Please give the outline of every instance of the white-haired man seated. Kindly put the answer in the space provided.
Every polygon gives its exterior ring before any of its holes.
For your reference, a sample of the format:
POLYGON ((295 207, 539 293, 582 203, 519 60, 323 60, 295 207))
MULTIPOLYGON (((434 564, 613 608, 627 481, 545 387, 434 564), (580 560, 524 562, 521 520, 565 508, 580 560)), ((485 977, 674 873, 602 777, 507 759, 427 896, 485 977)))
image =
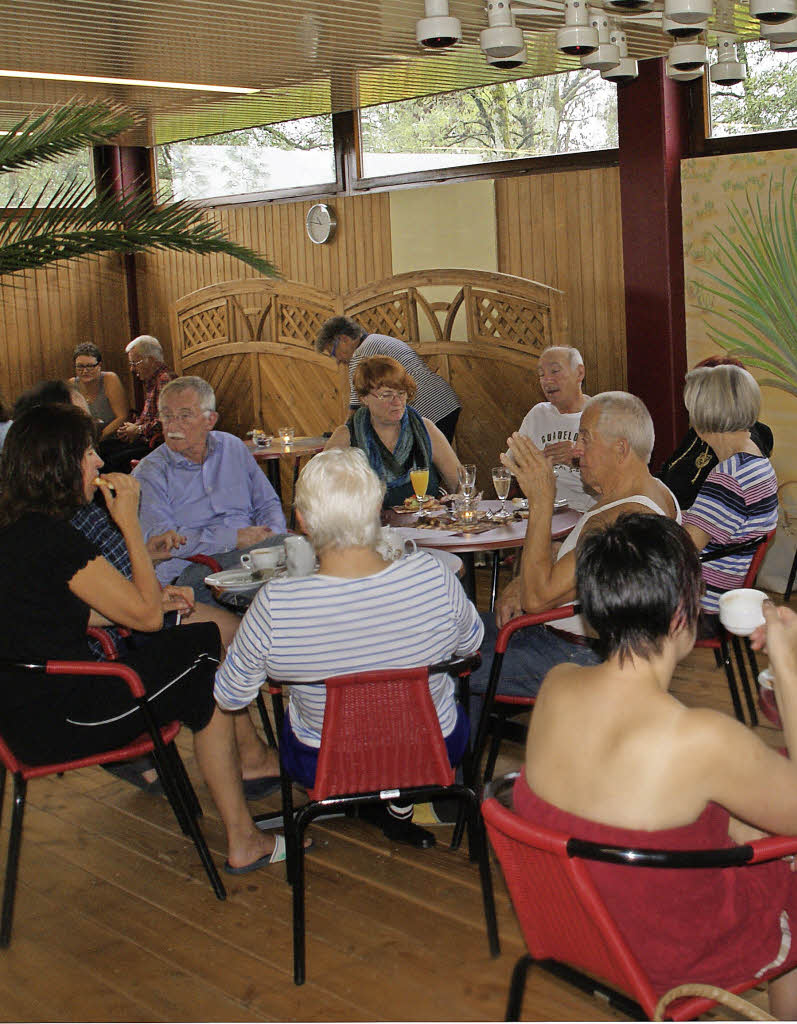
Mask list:
POLYGON ((547 400, 534 405, 523 420, 517 433, 532 440, 537 448, 541 450, 554 468, 556 476, 556 500, 566 500, 571 508, 583 512, 594 505, 596 497, 585 489, 573 448, 578 438, 581 414, 589 398, 582 390, 585 371, 582 356, 576 348, 568 346, 553 346, 545 349, 539 358, 538 371, 540 387, 547 400))
MULTIPOLYGON (((314 457, 302 470, 296 489, 297 518, 314 546, 320 562, 320 573, 311 577, 273 579, 258 591, 216 676, 215 697, 220 707, 233 712, 247 706, 255 697, 266 675, 296 684, 366 670, 421 666, 476 652, 484 632, 480 618, 455 575, 429 553, 420 551, 388 563, 379 552, 381 505, 385 487, 360 449, 331 449, 314 457)), ((292 684, 280 751, 291 776, 309 788, 314 783, 325 705, 325 689, 292 684)), ((454 680, 446 674, 430 676, 429 687, 452 764, 458 763, 466 748, 468 729, 467 716, 455 700, 454 680)), ((389 838, 423 848, 434 845, 434 834, 411 823, 412 809, 392 806, 375 818, 389 838)))
POLYGON ((203 583, 208 571, 203 565, 193 565, 179 555, 211 554, 225 569, 240 564, 240 553, 255 547, 279 542, 287 527, 280 501, 243 441, 231 434, 213 430, 218 418, 213 387, 201 377, 189 376, 170 381, 160 394, 160 415, 164 429, 165 443, 140 462, 133 472, 141 484, 140 522, 146 538, 163 534, 171 535, 178 557, 169 557, 159 563, 156 571, 160 582, 193 587, 197 600, 213 604, 213 596, 203 583))
MULTIPOLYGON (((541 612, 571 603, 576 599, 576 551, 581 538, 614 522, 621 513, 650 512, 681 522, 681 512, 674 494, 649 472, 648 466, 655 438, 651 416, 639 397, 615 390, 588 399, 581 415, 580 432, 572 453, 579 459, 584 483, 600 496, 596 505, 583 514, 561 546, 551 544, 551 523, 556 492, 556 480, 551 463, 532 441, 516 432, 509 439, 509 452, 500 458, 512 470, 529 502, 529 517, 519 576, 507 586, 497 601, 495 615, 485 615, 485 637, 482 666, 470 677, 473 692, 485 692, 497 630, 519 614, 541 612)), ((499 693, 534 697, 549 669, 558 663, 595 664, 598 659, 589 642, 589 629, 579 614, 547 626, 525 628, 513 637, 503 662, 499 693)))

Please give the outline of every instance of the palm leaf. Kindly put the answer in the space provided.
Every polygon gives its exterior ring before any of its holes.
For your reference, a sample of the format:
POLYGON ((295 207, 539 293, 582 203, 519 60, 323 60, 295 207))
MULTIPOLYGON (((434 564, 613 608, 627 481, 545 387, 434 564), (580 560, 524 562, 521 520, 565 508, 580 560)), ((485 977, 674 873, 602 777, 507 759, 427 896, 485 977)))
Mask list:
POLYGON ((722 307, 704 311, 709 335, 718 345, 748 363, 774 375, 761 382, 797 395, 797 214, 794 209, 797 196, 797 174, 789 185, 784 171, 778 198, 771 178, 766 203, 747 192, 747 210, 742 210, 734 201, 727 205, 735 237, 717 228, 712 234, 713 252, 719 273, 701 270, 700 290, 718 299, 722 307))
POLYGON ((0 173, 32 166, 80 151, 92 145, 106 143, 115 136, 133 127, 135 122, 131 113, 120 105, 109 102, 89 103, 72 101, 64 106, 51 109, 40 115, 31 115, 11 127, 4 135, 0 135, 0 173))

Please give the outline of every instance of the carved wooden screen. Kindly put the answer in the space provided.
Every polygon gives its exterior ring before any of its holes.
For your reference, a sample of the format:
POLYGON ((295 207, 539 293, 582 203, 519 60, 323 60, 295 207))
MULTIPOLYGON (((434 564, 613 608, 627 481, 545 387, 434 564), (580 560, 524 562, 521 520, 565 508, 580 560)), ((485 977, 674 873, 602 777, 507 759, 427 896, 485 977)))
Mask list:
POLYGON ((330 316, 345 312, 370 332, 392 335, 410 343, 434 370, 450 381, 463 403, 455 440, 461 460, 478 464, 480 486, 490 492, 490 468, 531 405, 541 398, 536 380, 536 363, 546 345, 568 343, 563 292, 511 275, 462 270, 435 270, 398 275, 339 296, 290 281, 244 280, 204 288, 177 301, 172 312, 173 345, 178 373, 202 375, 215 386, 222 429, 242 435, 255 424, 271 432, 284 422, 311 436, 332 429, 346 418, 348 403, 347 374, 330 359, 315 352, 313 342, 322 323, 330 316))

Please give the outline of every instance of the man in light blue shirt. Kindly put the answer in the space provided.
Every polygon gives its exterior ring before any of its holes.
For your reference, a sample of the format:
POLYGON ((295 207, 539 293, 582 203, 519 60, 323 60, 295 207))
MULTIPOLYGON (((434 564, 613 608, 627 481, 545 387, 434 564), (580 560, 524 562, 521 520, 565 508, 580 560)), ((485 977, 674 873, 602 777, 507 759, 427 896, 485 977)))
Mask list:
POLYGON ((213 388, 202 378, 190 376, 171 381, 161 392, 159 407, 165 443, 140 462, 133 472, 141 485, 140 519, 145 538, 174 531, 178 557, 169 557, 157 564, 156 573, 162 584, 173 582, 194 587, 196 600, 213 603, 212 595, 203 583, 206 567, 189 563, 179 555, 210 554, 225 568, 238 565, 243 551, 280 542, 287 526, 279 499, 242 440, 230 434, 212 430, 218 419, 213 388))

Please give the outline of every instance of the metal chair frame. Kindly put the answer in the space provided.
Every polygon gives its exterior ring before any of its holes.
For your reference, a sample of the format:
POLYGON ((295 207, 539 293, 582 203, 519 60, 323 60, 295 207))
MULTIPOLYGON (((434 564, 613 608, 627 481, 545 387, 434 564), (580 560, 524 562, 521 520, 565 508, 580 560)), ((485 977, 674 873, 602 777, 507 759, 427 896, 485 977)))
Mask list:
POLYGON ((126 683, 138 705, 144 730, 137 739, 124 746, 74 760, 40 765, 29 765, 18 758, 0 735, 0 812, 1 816, 7 771, 11 772, 14 780, 13 807, 9 836, 0 928, 0 948, 10 944, 28 781, 89 766, 128 760, 150 753, 154 757, 159 777, 182 831, 191 838, 218 900, 226 900, 226 891, 216 868, 197 820, 202 811, 174 741, 180 729, 180 722, 174 722, 159 728, 154 720, 146 698, 146 692, 138 674, 126 664, 115 662, 48 661, 42 664, 1 659, 0 669, 54 675, 96 675, 120 678, 126 683))

